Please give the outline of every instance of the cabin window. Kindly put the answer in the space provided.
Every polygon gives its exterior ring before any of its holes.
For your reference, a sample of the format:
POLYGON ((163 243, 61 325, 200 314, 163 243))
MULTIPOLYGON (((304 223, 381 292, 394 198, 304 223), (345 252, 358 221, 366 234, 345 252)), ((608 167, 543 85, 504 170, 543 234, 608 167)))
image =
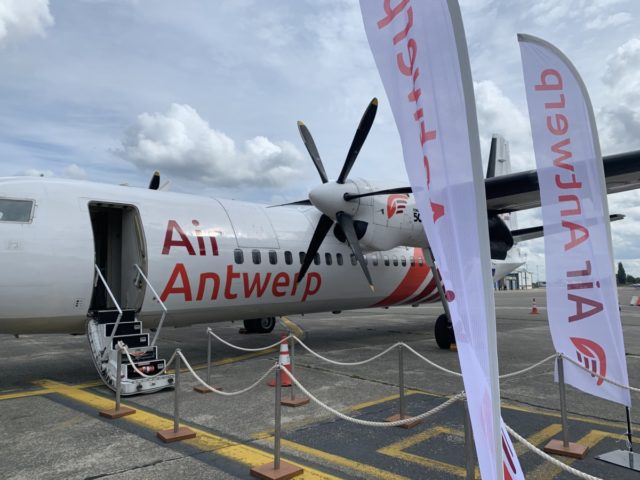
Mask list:
POLYGON ((318 253, 317 252, 314 256, 314 264, 316 265, 320 265, 321 261, 320 254, 318 253))
POLYGON ((406 258, 403 256, 401 256, 401 264, 402 266, 406 266, 407 265, 406 258))
POLYGON ((299 257, 301 266, 304 262, 305 258, 305 252, 299 252, 299 257))
POLYGON ((0 221, 3 222, 30 223, 32 219, 34 201, 28 200, 0 199, 0 221))
POLYGON ((339 266, 343 265, 343 257, 341 253, 336 253, 336 261, 339 266))
POLYGON ((389 266, 390 264, 389 259, 390 258, 386 255, 383 256, 384 264, 385 266, 389 266))
POLYGON ((351 263, 354 267, 357 264, 357 260, 355 255, 352 253, 353 254, 350 254, 351 263))
POLYGON ((373 266, 378 266, 378 258, 377 254, 373 254, 372 256, 371 254, 372 262, 373 266))
POLYGON ((285 262, 287 265, 291 265, 293 262, 292 252, 290 251, 285 251, 284 254, 285 262))
POLYGON ((277 252, 272 250, 270 250, 268 256, 269 254, 269 261, 271 265, 276 265, 277 263, 277 252))
POLYGON ((416 265, 415 257, 414 256, 410 256, 410 264, 412 267, 416 265))
POLYGON ((234 252, 234 259, 236 264, 243 264, 244 260, 244 257, 243 250, 239 249, 235 249, 234 252))
POLYGON ((328 252, 326 253, 325 254, 325 261, 326 265, 332 265, 332 257, 330 253, 328 252))
POLYGON ((394 266, 398 266, 398 259, 394 254, 392 257, 393 264, 394 266))
POLYGON ((252 259, 254 264, 260 264, 261 262, 261 253, 259 250, 255 249, 253 250, 252 251, 252 259))

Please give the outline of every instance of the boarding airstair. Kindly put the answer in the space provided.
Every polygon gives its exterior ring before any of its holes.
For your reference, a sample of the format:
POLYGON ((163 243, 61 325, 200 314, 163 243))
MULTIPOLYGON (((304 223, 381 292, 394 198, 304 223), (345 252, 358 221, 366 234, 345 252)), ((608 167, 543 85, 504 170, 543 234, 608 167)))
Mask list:
MULTIPOLYGON (((158 357, 158 349, 156 342, 166 315, 166 307, 158 300, 164 311, 156 329, 155 335, 151 338, 150 333, 144 331, 136 310, 120 307, 98 267, 96 265, 96 284, 101 281, 115 308, 92 310, 88 312, 87 334, 92 357, 96 368, 105 385, 115 391, 116 386, 118 357, 120 353, 122 362, 121 375, 121 395, 129 395, 154 392, 174 385, 174 375, 163 373, 167 361, 158 357), (118 352, 118 345, 121 341, 127 348, 129 356, 123 351, 118 352)), ((156 293, 139 267, 135 265, 141 277, 155 294, 156 293)))

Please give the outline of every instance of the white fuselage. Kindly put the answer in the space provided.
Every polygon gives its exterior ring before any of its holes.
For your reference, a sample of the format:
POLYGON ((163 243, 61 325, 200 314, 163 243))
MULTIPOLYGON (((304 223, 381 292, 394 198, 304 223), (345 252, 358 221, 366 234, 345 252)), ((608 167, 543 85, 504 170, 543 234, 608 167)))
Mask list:
MULTIPOLYGON (((23 177, 0 179, 0 208, 12 209, 15 202, 33 202, 30 216, 5 214, 0 219, 0 333, 83 333, 89 310, 115 306, 101 283, 96 281, 96 264, 104 275, 116 301, 123 308, 135 308, 148 327, 161 317, 161 306, 149 285, 140 278, 134 265, 139 265, 169 311, 165 324, 174 326, 262 317, 426 302, 438 299, 435 283, 421 248, 428 246, 412 198, 366 197, 360 200, 355 219, 369 224, 361 241, 376 290, 371 292, 359 266, 352 261, 350 248, 331 232, 322 243, 317 260, 298 284, 297 274, 320 214, 314 207, 268 207, 250 203, 96 183, 23 177)), ((360 192, 371 188, 365 180, 353 182, 360 192)))

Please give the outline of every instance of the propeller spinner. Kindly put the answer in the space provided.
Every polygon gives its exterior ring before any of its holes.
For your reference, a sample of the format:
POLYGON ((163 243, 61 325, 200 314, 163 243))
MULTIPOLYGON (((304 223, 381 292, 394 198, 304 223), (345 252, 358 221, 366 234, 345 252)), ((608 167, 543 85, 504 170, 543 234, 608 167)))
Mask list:
POLYGON ((349 174, 373 124, 377 110, 378 103, 377 98, 373 98, 367 107, 359 124, 348 152, 340 174, 335 182, 329 181, 317 148, 307 127, 299 120, 298 125, 299 132, 323 183, 310 192, 309 199, 314 206, 322 213, 306 253, 298 275, 298 282, 300 282, 308 270, 325 237, 333 225, 337 223, 344 233, 353 254, 360 265, 372 291, 374 290, 373 282, 358 241, 353 217, 358 205, 349 203, 357 193, 346 182, 349 174))

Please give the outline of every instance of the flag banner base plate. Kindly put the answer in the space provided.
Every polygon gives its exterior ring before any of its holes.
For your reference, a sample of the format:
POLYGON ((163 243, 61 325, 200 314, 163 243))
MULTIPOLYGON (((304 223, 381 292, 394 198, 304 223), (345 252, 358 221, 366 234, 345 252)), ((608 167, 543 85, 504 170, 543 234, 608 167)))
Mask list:
MULTIPOLYGON (((192 387, 194 388, 192 389, 197 392, 202 394, 213 393, 210 389, 201 385, 200 385, 192 387)), ((223 391, 223 388, 219 386, 215 385, 211 387, 217 390, 222 391, 223 391)))
POLYGON ((309 398, 303 397, 301 396, 297 396, 292 399, 290 398, 282 399, 280 403, 284 406, 291 407, 298 407, 306 405, 310 402, 309 398))
POLYGON ((168 443, 194 438, 196 437, 196 433, 186 427, 179 427, 176 433, 173 428, 167 430, 163 430, 156 432, 157 437, 161 439, 163 442, 168 443))
POLYGON ((547 443, 543 450, 547 453, 556 455, 565 456, 578 459, 583 459, 586 455, 589 449, 589 447, 579 444, 571 442, 565 447, 562 440, 556 440, 554 439, 547 443))
MULTIPOLYGON (((410 422, 400 425, 397 426, 400 428, 409 429, 414 427, 422 423, 422 420, 415 420, 417 421, 410 422)), ((393 422, 407 418, 411 418, 408 416, 402 416, 399 414, 395 414, 385 419, 386 422, 393 422)))
POLYGON ((640 472, 640 454, 628 451, 629 450, 616 450, 597 456, 596 459, 632 470, 640 472))
POLYGON ((305 471, 301 468, 283 461, 280 461, 280 468, 276 469, 275 470, 273 462, 253 468, 250 471, 251 476, 264 480, 288 480, 300 475, 305 471))
POLYGON ((131 408, 121 406, 119 410, 112 409, 100 411, 99 414, 101 416, 110 419, 117 419, 129 415, 136 413, 136 410, 131 408))

